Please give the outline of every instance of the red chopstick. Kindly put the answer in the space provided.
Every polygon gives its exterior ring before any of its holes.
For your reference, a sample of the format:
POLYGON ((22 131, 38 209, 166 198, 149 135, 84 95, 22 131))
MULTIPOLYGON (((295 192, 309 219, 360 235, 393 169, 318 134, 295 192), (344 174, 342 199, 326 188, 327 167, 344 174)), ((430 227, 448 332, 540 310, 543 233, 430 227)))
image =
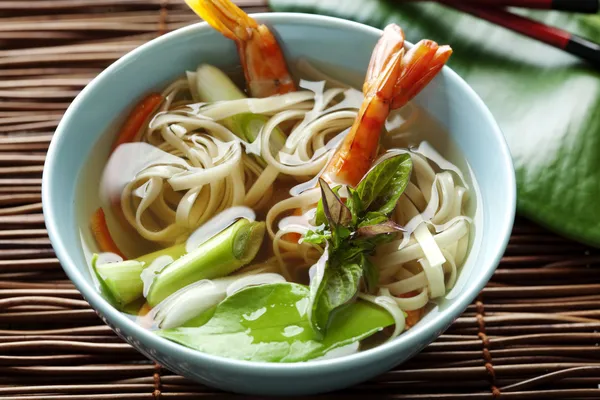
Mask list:
POLYGON ((528 18, 516 15, 500 8, 480 6, 465 3, 464 0, 438 0, 440 3, 504 27, 553 46, 579 57, 587 61, 597 67, 600 67, 600 45, 591 41, 558 28, 546 25, 528 18))
POLYGON ((581 13, 597 13, 599 10, 599 0, 461 0, 461 2, 479 6, 508 7, 513 7, 537 9, 554 10, 567 11, 581 13))

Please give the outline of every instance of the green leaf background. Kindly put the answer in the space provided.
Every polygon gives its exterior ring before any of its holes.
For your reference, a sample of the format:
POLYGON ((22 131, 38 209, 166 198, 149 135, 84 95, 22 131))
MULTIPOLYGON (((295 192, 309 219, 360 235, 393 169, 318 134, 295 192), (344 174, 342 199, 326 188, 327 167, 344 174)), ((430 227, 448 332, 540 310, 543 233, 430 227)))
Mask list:
MULTIPOLYGON (((408 40, 413 43, 425 37, 453 46, 454 52, 449 65, 467 81, 483 99, 498 121, 508 141, 514 161, 517 175, 519 213, 561 234, 600 247, 600 78, 599 73, 579 60, 559 50, 473 17, 434 3, 419 3, 403 4, 399 1, 372 0, 269 0, 274 11, 292 11, 324 14, 352 20, 381 28, 390 23, 397 23, 404 29, 408 40)), ((600 41, 600 17, 554 12, 518 12, 596 41, 600 41)))

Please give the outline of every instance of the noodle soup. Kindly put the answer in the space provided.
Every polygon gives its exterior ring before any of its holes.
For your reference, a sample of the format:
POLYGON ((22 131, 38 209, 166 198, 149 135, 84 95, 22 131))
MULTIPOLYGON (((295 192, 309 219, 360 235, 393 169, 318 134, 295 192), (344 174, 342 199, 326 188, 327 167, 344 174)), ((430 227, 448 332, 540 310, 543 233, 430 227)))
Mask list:
MULTIPOLYGON (((87 258, 98 289, 111 304, 159 336, 201 352, 239 360, 288 363, 342 356, 391 340, 417 324, 435 301, 457 286, 472 235, 476 187, 467 165, 444 158, 436 149, 447 151, 453 148, 446 136, 410 101, 437 75, 453 52, 450 48, 425 39, 406 51, 402 29, 393 24, 386 27, 373 52, 364 81, 354 83, 340 70, 329 74, 305 60, 298 61, 296 75, 290 73, 279 45, 267 26, 259 24, 227 0, 188 0, 188 4, 217 30, 236 42, 246 89, 242 90, 226 73, 206 63, 168 85, 161 93, 150 93, 134 107, 118 130, 102 169, 102 175, 82 178, 99 192, 91 197, 94 208, 81 211, 88 224, 82 231, 83 249, 94 249, 87 258)), ((452 152, 452 159, 461 160, 460 154, 452 152)))
MULTIPOLYGON (((303 240, 309 236, 327 235, 324 222, 317 223, 318 204, 323 202, 318 179, 341 140, 348 133, 364 97, 352 87, 306 68, 307 61, 300 62, 299 92, 272 100, 250 99, 203 104, 192 89, 198 76, 192 73, 168 86, 162 94, 165 100, 144 122, 135 142, 119 145, 110 155, 96 154, 80 177, 81 221, 88 221, 99 207, 103 210, 108 230, 119 253, 103 250, 86 222, 81 230, 83 247, 99 289, 114 305, 142 325, 165 337, 201 351, 236 358, 269 361, 301 361, 348 354, 395 337, 418 322, 434 304, 456 285, 478 220, 477 187, 467 164, 447 135, 426 112, 412 104, 389 115, 375 167, 400 155, 412 164, 405 188, 388 217, 398 229, 379 234, 386 236, 364 255, 379 277, 370 289, 362 276, 351 301, 333 311, 324 325, 327 332, 337 329, 348 337, 324 348, 317 346, 287 359, 272 349, 318 341, 306 332, 313 328, 309 322, 310 288, 324 263, 326 243, 303 240), (235 309, 226 311, 249 323, 270 319, 269 307, 294 304, 295 314, 289 316, 286 310, 274 310, 274 322, 284 317, 293 320, 274 336, 263 338, 268 353, 257 356, 253 347, 239 352, 224 351, 220 343, 234 342, 241 333, 209 335, 201 331, 222 307, 237 303, 243 294, 244 307, 236 313, 235 309), (222 248, 209 244, 240 221, 252 226, 249 232, 260 238, 247 241, 248 253, 243 263, 222 248), (234 136, 225 124, 215 122, 240 114, 233 107, 265 118, 253 143, 234 136), (206 262, 191 259, 179 265, 183 272, 152 294, 152 287, 170 267, 191 254, 203 257, 210 253, 206 262), (273 151, 275 131, 302 144, 293 151, 273 151), (353 311, 357 318, 370 317, 374 323, 362 329, 351 329, 353 311), (263 289, 277 287, 277 300, 269 304, 263 289), (284 283, 293 283, 305 291, 292 297, 284 283), (262 145, 268 144, 272 155, 264 157, 262 145), (211 272, 210 262, 226 270, 211 272)), ((330 185, 344 205, 348 202, 349 191, 346 185, 330 185)), ((224 75, 211 67, 202 65, 198 72, 224 75)), ((244 331, 259 329, 244 325, 244 331)))

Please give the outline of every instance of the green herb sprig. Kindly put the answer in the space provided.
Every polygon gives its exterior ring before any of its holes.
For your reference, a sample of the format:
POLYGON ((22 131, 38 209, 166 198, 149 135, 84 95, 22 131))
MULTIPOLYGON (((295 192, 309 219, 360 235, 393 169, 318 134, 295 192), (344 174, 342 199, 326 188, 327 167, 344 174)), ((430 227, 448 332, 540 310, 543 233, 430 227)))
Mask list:
POLYGON ((318 204, 315 219, 318 228, 307 232, 302 238, 303 242, 325 246, 324 254, 314 267, 315 271, 310 287, 310 318, 312 327, 316 332, 324 334, 333 313, 338 311, 354 299, 363 283, 367 291, 372 293, 376 291, 379 278, 377 269, 367 257, 373 254, 378 245, 391 241, 402 228, 390 219, 390 215, 407 186, 412 172, 412 162, 409 154, 402 153, 387 158, 373 167, 355 188, 347 187, 348 195, 345 204, 338 194, 341 186, 331 188, 324 180, 320 179, 321 199, 318 204))

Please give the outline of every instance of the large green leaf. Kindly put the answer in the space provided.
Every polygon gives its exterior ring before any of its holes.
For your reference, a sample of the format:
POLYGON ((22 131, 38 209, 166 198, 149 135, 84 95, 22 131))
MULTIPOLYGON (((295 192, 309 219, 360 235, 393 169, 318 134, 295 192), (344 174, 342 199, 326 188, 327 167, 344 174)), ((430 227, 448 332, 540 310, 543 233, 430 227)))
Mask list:
POLYGON ((359 300, 349 305, 333 316, 326 335, 321 338, 314 332, 308 319, 309 290, 306 286, 290 283, 278 283, 247 288, 229 297, 217 306, 213 314, 196 321, 203 325, 195 327, 183 327, 157 331, 158 335, 199 351, 220 356, 251 361, 286 362, 304 361, 324 355, 333 349, 359 341, 394 323, 392 316, 385 310, 371 303, 359 300))
MULTIPOLYGON (((397 23, 403 27, 409 41, 415 42, 425 37, 453 46, 454 52, 449 63, 480 95, 498 120, 510 146, 517 172, 519 212, 560 233, 575 239, 600 246, 600 209, 597 205, 600 193, 600 75, 590 67, 564 52, 470 16, 433 3, 409 4, 380 0, 269 0, 275 11, 294 11, 318 13, 350 19, 381 28, 390 23, 397 23)), ((555 12, 528 12, 535 18, 600 42, 600 17, 575 15, 555 12)))

